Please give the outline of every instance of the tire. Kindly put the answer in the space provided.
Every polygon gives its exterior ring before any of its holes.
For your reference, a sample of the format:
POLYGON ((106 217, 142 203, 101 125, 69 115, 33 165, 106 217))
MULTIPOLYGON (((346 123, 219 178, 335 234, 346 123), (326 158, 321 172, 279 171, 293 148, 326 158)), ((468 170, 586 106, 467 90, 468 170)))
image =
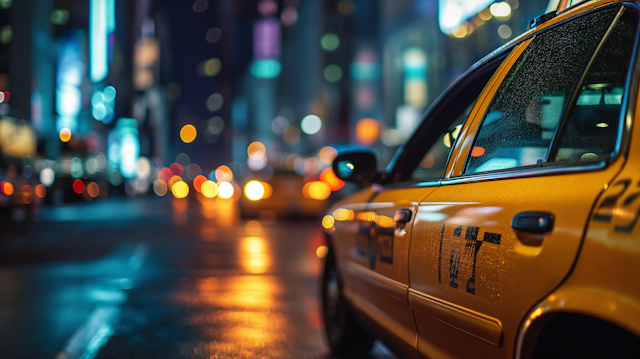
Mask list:
POLYGON ((338 272, 333 256, 329 253, 325 262, 325 267, 322 282, 322 306, 325 330, 326 336, 333 355, 340 358, 368 358, 375 339, 362 326, 353 315, 343 295, 342 289, 343 285, 338 272))

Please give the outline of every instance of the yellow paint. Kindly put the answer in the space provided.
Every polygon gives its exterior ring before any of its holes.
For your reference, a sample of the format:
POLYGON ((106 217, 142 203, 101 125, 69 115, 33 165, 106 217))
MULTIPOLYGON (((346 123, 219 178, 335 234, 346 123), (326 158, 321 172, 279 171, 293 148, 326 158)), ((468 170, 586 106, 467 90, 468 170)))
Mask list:
MULTIPOLYGON (((640 181, 640 126, 633 126, 629 152, 614 159, 604 169, 541 175, 533 171, 528 176, 464 181, 452 183, 445 180, 461 176, 483 116, 500 85, 532 39, 532 34, 599 6, 619 1, 590 1, 570 9, 513 41, 516 45, 484 89, 465 124, 454 132, 460 140, 454 142, 444 181, 437 187, 369 187, 342 200, 333 207, 334 231, 330 233, 340 269, 358 267, 359 271, 343 271, 345 293, 352 303, 367 319, 367 323, 386 342, 405 357, 444 357, 453 358, 486 357, 514 358, 520 336, 530 324, 551 313, 568 312, 590 315, 618 325, 640 336, 640 287, 633 284, 640 283, 640 219, 632 226, 640 211, 640 181), (517 232, 510 226, 514 215, 527 211, 546 211, 555 214, 555 223, 551 233, 536 235, 517 232), (386 295, 390 289, 409 296, 409 289, 452 305, 438 307, 445 312, 438 319, 411 309, 411 301, 403 302, 386 295), (394 214, 399 209, 412 210, 412 221, 406 224, 406 236, 393 235, 393 261, 383 262, 379 252, 372 254, 371 247, 384 240, 388 241, 394 214), (470 333, 459 328, 475 323, 481 329, 483 322, 465 317, 455 307, 483 318, 495 318, 502 326, 500 345, 482 337, 483 329, 470 333), (623 180, 629 180, 627 190, 604 213, 600 207, 606 199, 621 193, 623 180), (597 213, 610 214, 610 221, 593 220, 597 213), (455 318, 446 324, 441 318, 455 318)), ((640 95, 636 101, 634 118, 640 118, 640 95)))

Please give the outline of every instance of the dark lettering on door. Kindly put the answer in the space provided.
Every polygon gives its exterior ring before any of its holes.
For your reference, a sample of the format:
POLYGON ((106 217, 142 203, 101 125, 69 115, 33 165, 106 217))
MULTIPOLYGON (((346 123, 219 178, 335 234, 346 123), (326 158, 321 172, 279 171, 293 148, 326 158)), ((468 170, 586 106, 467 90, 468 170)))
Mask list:
POLYGON ((501 239, 501 234, 484 231, 480 227, 470 226, 460 226, 444 224, 442 230, 439 249, 438 279, 441 284, 443 275, 442 270, 444 252, 448 260, 449 268, 448 275, 449 287, 456 289, 463 290, 467 293, 476 295, 477 273, 478 254, 484 243, 495 245, 500 245, 501 239), (459 280, 463 280, 462 285, 459 280))

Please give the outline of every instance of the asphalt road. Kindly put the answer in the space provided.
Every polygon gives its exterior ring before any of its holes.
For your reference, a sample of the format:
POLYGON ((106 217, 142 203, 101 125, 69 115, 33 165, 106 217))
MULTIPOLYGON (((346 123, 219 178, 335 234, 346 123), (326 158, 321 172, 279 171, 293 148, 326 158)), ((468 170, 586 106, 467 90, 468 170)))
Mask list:
MULTIPOLYGON (((161 198, 148 198, 133 200, 114 200, 46 208, 33 223, 0 223, 0 358, 331 358, 324 338, 319 301, 319 282, 322 260, 316 256, 316 249, 323 244, 323 233, 318 221, 299 221, 267 223, 240 220, 236 206, 229 201, 215 200, 203 202, 161 198)), ((372 352, 372 358, 395 358, 378 342, 372 352)))

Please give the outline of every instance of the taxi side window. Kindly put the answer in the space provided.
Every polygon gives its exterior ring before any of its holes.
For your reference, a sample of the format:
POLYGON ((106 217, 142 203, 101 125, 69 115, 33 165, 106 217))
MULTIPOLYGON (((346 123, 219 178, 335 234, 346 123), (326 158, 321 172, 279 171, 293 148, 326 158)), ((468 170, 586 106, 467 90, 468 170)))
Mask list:
POLYGON ((510 49, 464 77, 441 98, 434 108, 427 116, 407 145, 404 152, 411 155, 398 162, 394 168, 397 172, 392 182, 401 183, 406 181, 415 182, 427 182, 443 178, 444 173, 450 153, 466 120, 488 82, 510 52, 510 49))
MULTIPOLYGON (((472 149, 465 173, 482 172, 534 165, 540 165, 546 161, 550 145, 565 110, 570 103, 575 90, 589 62, 620 8, 618 7, 595 12, 570 21, 537 35, 512 68, 501 85, 491 105, 484 118, 472 149)), ((614 96, 620 91, 612 86, 609 94, 614 96)))
POLYGON ((575 101, 567 116, 566 125, 562 129, 554 161, 560 163, 572 162, 599 161, 608 159, 614 153, 620 121, 620 114, 623 108, 623 99, 628 71, 633 51, 638 23, 638 13, 634 10, 626 8, 612 28, 609 36, 596 56, 581 85, 575 101))
POLYGON ((425 181, 433 179, 438 179, 442 178, 447 162, 450 151, 453 146, 464 123, 477 101, 473 101, 460 115, 458 115, 449 126, 446 132, 442 134, 429 150, 423 158, 420 163, 413 172, 411 178, 414 181, 425 181))

